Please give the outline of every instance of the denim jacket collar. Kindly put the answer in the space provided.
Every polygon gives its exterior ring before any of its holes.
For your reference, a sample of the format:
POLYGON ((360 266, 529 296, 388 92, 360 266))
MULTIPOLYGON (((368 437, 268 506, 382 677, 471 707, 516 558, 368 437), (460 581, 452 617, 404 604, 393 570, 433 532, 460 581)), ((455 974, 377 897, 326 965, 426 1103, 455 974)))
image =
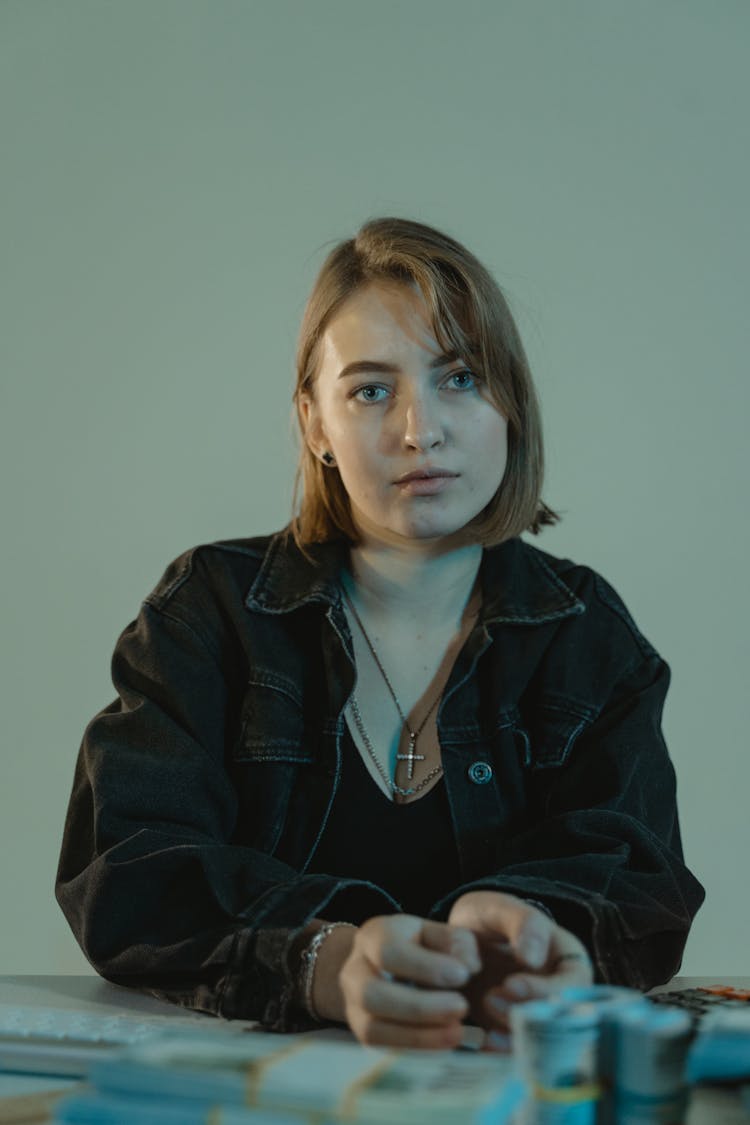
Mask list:
MULTIPOLYGON (((516 536, 484 551, 479 571, 484 596, 480 620, 484 623, 537 624, 583 613, 586 606, 542 557, 542 553, 516 536)), ((316 562, 309 562, 283 529, 271 536, 259 570, 245 597, 245 604, 248 609, 272 614, 288 612, 317 601, 335 605, 340 602, 339 573, 348 560, 349 541, 341 539, 311 546, 307 549, 316 562)))

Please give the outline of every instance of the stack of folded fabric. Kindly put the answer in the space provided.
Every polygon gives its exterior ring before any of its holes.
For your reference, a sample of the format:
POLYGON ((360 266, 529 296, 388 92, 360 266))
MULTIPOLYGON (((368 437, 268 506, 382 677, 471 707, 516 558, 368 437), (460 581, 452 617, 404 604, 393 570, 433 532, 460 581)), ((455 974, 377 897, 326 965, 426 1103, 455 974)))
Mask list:
POLYGON ((244 1034, 187 1032, 156 1037, 91 1066, 88 1091, 67 1096, 57 1105, 54 1121, 71 1125, 301 1125, 326 1125, 348 1121, 372 1125, 456 1125, 503 1125, 525 1100, 526 1090, 509 1057, 491 1053, 395 1051, 328 1039, 315 1034, 281 1036, 259 1032, 244 1034))

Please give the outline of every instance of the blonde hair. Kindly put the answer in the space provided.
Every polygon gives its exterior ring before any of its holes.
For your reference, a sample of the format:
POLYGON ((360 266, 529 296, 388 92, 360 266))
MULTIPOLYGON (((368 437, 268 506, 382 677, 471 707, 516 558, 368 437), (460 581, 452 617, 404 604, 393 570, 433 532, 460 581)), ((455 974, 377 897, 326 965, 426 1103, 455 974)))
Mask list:
POLYGON ((351 515, 348 495, 337 469, 324 466, 306 444, 300 398, 304 394, 314 397, 323 333, 340 306, 357 290, 373 282, 417 284, 431 315, 432 330, 441 348, 465 358, 476 373, 485 379, 493 402, 507 418, 507 463, 503 478, 493 498, 469 525, 477 542, 489 547, 528 530, 537 535, 543 526, 558 522, 561 517, 541 501, 544 461, 540 410, 529 365, 514 321, 502 291, 487 269, 461 244, 436 229, 412 220, 387 217, 367 220, 354 237, 337 244, 321 266, 303 313, 296 352, 297 380, 294 395, 302 446, 295 480, 293 506, 296 512, 300 481, 303 499, 288 528, 298 547, 344 537, 356 545, 359 537, 351 515))

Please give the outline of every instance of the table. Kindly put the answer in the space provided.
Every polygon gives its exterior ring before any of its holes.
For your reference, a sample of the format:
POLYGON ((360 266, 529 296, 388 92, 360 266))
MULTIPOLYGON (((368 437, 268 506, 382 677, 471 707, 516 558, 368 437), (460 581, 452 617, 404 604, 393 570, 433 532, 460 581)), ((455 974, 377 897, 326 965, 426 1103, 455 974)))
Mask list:
MULTIPOLYGON (((85 975, 0 975, 0 1003, 61 1008, 69 1008, 74 1011, 92 1011, 104 1014, 128 1013, 183 1014, 183 1010, 171 1004, 111 983, 92 973, 85 975)), ((667 983, 650 990, 655 993, 677 988, 700 987, 715 985, 726 985, 742 989, 750 989, 750 976, 734 977, 720 975, 712 977, 677 976, 667 983)), ((214 1017, 205 1017, 212 1022, 214 1017)))
MULTIPOLYGON (((185 1015, 181 1008, 108 982, 94 974, 84 975, 48 975, 0 976, 0 1004, 11 1004, 69 1009, 73 1012, 93 1012, 104 1015, 123 1013, 129 1014, 185 1015)), ((701 1090, 692 1102, 687 1125, 750 1125, 750 1116, 743 1111, 736 1093, 719 1090, 701 1090)), ((0 1125, 7 1125, 11 1122, 43 1122, 49 1119, 42 1109, 37 1117, 9 1116, 4 1110, 9 1104, 5 1099, 34 1094, 43 1095, 66 1087, 66 1079, 0 1074, 0 1125)), ((666 984, 653 989, 654 993, 671 989, 726 985, 741 989, 750 989, 750 977, 733 977, 718 975, 714 977, 676 977, 666 984)), ((207 1026, 220 1026, 219 1022, 207 1015, 207 1026)), ((349 1036, 343 1029, 339 1034, 349 1036)))
MULTIPOLYGON (((0 1003, 29 1007, 46 1007, 107 1016, 120 1014, 169 1016, 186 1014, 182 1008, 111 983, 93 973, 85 975, 0 975, 0 1003)), ((76 1079, 0 1073, 0 1125, 18 1122, 30 1125, 51 1120, 45 1109, 56 1094, 75 1085, 76 1079), (22 1106, 16 1099, 27 1098, 37 1094, 38 1116, 19 1116, 22 1106)), ((220 1022, 206 1015, 206 1027, 219 1027, 220 1022)), ((247 1026, 253 1026, 252 1021, 247 1021, 247 1026)))

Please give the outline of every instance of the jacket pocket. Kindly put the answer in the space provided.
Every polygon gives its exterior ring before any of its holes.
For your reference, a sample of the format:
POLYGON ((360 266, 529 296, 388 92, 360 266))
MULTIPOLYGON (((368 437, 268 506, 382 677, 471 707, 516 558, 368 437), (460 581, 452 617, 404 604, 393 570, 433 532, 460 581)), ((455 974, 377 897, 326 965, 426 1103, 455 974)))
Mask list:
POLYGON ((265 762, 309 763, 313 761, 312 748, 306 744, 304 714, 298 685, 275 672, 257 671, 248 679, 241 706, 239 735, 233 749, 233 757, 236 762, 260 763, 265 762))
POLYGON ((534 770, 560 767, 566 762, 576 741, 591 723, 594 717, 592 712, 558 697, 543 697, 540 701, 522 715, 518 711, 511 722, 523 766, 534 770))
POLYGON ((288 820, 290 798, 296 784, 300 768, 308 767, 314 758, 306 730, 301 697, 297 684, 274 672, 255 670, 247 681, 239 712, 239 733, 232 747, 230 769, 238 796, 238 815, 234 841, 274 856, 280 847, 288 820))

